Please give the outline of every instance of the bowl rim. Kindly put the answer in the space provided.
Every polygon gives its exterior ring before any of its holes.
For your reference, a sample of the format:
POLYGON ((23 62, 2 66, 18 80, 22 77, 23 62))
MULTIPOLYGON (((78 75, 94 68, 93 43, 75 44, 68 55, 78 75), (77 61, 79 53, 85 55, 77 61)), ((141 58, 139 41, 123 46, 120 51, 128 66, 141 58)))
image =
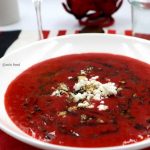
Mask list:
POLYGON ((0 57, 0 62, 4 59, 8 57, 14 53, 16 53, 22 50, 23 49, 25 49, 31 47, 35 45, 39 45, 45 43, 50 42, 54 40, 62 40, 67 38, 82 37, 90 36, 93 37, 91 36, 97 37, 95 36, 99 37, 98 36, 104 37, 108 37, 117 38, 115 39, 119 38, 129 40, 133 40, 137 42, 143 42, 149 44, 150 44, 150 41, 148 40, 136 37, 123 35, 119 34, 115 34, 99 33, 83 33, 81 34, 71 34, 60 36, 53 37, 37 41, 35 41, 31 43, 16 49, 8 53, 1 58, 0 57))
MULTIPOLYGON (((144 148, 150 145, 149 139, 146 139, 140 142, 135 143, 127 145, 119 146, 105 147, 87 148, 78 147, 62 146, 54 144, 46 143, 33 138, 35 140, 31 141, 32 136, 31 138, 28 138, 24 136, 18 134, 10 129, 6 127, 0 122, 0 130, 4 131, 4 132, 18 140, 30 145, 40 148, 43 148, 48 149, 48 148, 60 150, 92 150, 90 149, 97 150, 115 150, 119 149, 124 150, 131 149, 134 147, 135 149, 144 148)), ((86 33, 84 34, 73 34, 56 37, 51 38, 42 40, 41 41, 37 41, 20 48, 17 49, 9 53, 0 59, 0 63, 1 62, 7 58, 11 57, 12 54, 16 54, 22 50, 24 49, 28 49, 30 47, 34 47, 34 45, 40 45, 45 43, 50 42, 54 40, 62 40, 68 38, 81 37, 85 37, 92 36, 97 37, 101 36, 104 37, 119 38, 136 41, 136 42, 140 42, 149 44, 150 47, 150 41, 147 40, 134 37, 126 36, 122 35, 110 34, 90 33, 86 33)))

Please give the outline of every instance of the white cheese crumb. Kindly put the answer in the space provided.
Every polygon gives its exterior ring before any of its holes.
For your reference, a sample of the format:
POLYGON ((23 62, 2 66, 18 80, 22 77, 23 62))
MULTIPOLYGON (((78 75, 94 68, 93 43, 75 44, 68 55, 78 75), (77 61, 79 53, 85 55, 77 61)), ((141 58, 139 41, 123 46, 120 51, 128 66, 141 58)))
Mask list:
POLYGON ((100 104, 104 104, 104 101, 100 101, 100 104))
POLYGON ((78 83, 75 83, 74 87, 72 87, 76 90, 74 91, 78 91, 79 90, 87 84, 88 79, 89 78, 85 77, 81 76, 83 77, 79 76, 78 79, 78 83))
POLYGON ((72 134, 78 137, 80 136, 77 132, 73 131, 72 134))
POLYGON ((145 138, 141 135, 139 135, 137 136, 141 139, 143 139, 145 138))
POLYGON ((88 93, 86 94, 86 98, 89 102, 90 99, 92 99, 93 95, 94 94, 88 93))
POLYGON ((117 93, 117 86, 116 88, 115 83, 109 82, 104 84, 103 83, 103 88, 104 88, 107 95, 108 96, 112 95, 116 95, 117 93))
POLYGON ((68 91, 69 89, 66 84, 62 83, 60 83, 58 89, 65 91, 68 91))
POLYGON ((90 103, 86 101, 82 102, 84 103, 78 103, 78 107, 82 108, 86 108, 91 105, 90 104, 90 103))
POLYGON ((68 78, 69 80, 73 78, 74 77, 70 76, 68 78))
POLYGON ((108 82, 112 81, 108 78, 106 78, 104 79, 108 82))
POLYGON ((133 139, 129 139, 128 141, 124 141, 123 144, 124 145, 125 145, 137 142, 137 141, 133 139))
POLYGON ((97 121, 98 122, 102 124, 105 123, 104 120, 103 120, 100 118, 98 118, 97 121))
POLYGON ((109 107, 107 105, 103 105, 101 104, 96 107, 101 111, 104 111, 108 109, 109 107))
POLYGON ((50 95, 55 96, 61 97, 61 95, 66 94, 68 97, 68 93, 66 93, 70 90, 69 89, 66 84, 62 83, 60 83, 57 89, 50 95))
POLYGON ((58 115, 58 116, 65 117, 66 117, 67 112, 65 111, 61 111, 63 112, 59 112, 58 115))
POLYGON ((96 76, 92 77, 88 80, 92 81, 90 80, 96 80, 100 77, 99 76, 96 76))
POLYGON ((81 100, 86 98, 86 93, 80 94, 82 93, 76 93, 78 94, 71 93, 71 95, 74 99, 75 102, 77 102, 81 100))
POLYGON ((81 80, 85 81, 83 80, 87 81, 89 79, 87 77, 82 75, 83 76, 78 76, 78 81, 83 81, 81 80))
POLYGON ((86 71, 84 70, 80 70, 80 74, 82 75, 86 75, 86 71))
POLYGON ((55 96, 56 96, 60 97, 61 95, 61 91, 60 90, 56 90, 50 95, 55 96))
POLYGON ((95 105, 91 104, 86 108, 94 108, 94 106, 95 105))

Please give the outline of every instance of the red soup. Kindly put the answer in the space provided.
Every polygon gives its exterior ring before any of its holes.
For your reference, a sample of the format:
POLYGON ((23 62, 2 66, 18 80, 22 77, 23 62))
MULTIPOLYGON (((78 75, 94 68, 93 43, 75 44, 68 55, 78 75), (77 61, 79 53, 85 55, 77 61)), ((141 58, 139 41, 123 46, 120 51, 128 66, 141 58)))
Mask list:
POLYGON ((26 133, 42 141, 59 145, 81 147, 100 147, 124 145, 138 142, 150 138, 150 65, 140 61, 127 57, 109 54, 90 53, 88 54, 79 54, 64 56, 44 61, 31 67, 18 76, 8 87, 5 97, 5 104, 8 115, 17 126, 26 133))

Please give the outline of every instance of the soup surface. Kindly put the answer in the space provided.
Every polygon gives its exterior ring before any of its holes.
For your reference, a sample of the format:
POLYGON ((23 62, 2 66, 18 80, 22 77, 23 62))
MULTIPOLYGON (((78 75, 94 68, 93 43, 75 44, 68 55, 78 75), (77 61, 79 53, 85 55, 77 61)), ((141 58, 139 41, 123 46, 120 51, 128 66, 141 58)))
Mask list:
POLYGON ((9 86, 5 95, 5 104, 8 115, 17 126, 26 133, 42 141, 59 145, 81 147, 100 147, 124 145, 141 141, 150 137, 150 65, 128 57, 118 55, 95 53, 88 53, 86 54, 76 54, 50 59, 35 65, 25 71, 16 78, 9 86))

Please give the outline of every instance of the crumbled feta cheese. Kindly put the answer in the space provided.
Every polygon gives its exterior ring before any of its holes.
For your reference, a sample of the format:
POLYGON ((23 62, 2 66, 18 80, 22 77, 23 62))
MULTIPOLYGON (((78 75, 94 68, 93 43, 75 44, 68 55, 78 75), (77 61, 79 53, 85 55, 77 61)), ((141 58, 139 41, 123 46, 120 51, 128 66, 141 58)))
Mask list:
POLYGON ((60 83, 57 89, 50 95, 55 96, 62 97, 60 96, 64 94, 68 95, 68 93, 66 93, 70 90, 69 89, 66 84, 62 83, 60 83))
POLYGON ((92 81, 90 80, 96 80, 100 77, 99 76, 96 76, 92 77, 88 80, 92 81))
POLYGON ((86 71, 84 70, 80 70, 80 74, 82 75, 86 75, 86 71))
POLYGON ((98 117, 97 122, 102 124, 105 123, 104 120, 103 121, 100 117, 99 119, 98 117))
POLYGON ((69 89, 66 84, 62 83, 60 83, 58 89, 65 91, 68 91, 69 89))
POLYGON ((131 144, 132 143, 136 143, 137 141, 133 139, 129 139, 128 141, 124 141, 123 144, 124 145, 131 144))
POLYGON ((88 80, 88 78, 84 77, 85 78, 82 77, 81 79, 81 76, 79 76, 77 84, 76 82, 73 88, 76 90, 74 91, 78 91, 87 84, 88 80))
POLYGON ((87 92, 86 98, 89 102, 90 99, 92 99, 93 95, 94 94, 88 93, 87 92))
POLYGON ((115 83, 109 82, 104 84, 103 85, 103 86, 105 90, 105 91, 109 97, 111 95, 116 95, 117 93, 117 86, 116 88, 115 83))
POLYGON ((73 130, 72 134, 78 137, 80 136, 80 134, 74 131, 73 130))
POLYGON ((122 81, 124 80, 120 81, 119 82, 119 83, 124 84, 126 84, 126 81, 122 81))
POLYGON ((81 120, 86 120, 87 119, 87 115, 83 114, 81 116, 81 120))
POLYGON ((117 92, 119 92, 123 90, 123 88, 119 87, 118 89, 117 87, 117 92))
POLYGON ((82 93, 76 93, 78 94, 71 93, 71 95, 73 98, 75 102, 77 102, 81 100, 86 98, 86 93, 80 94, 82 93))
POLYGON ((137 136, 141 139, 143 139, 145 138, 141 135, 139 135, 137 136))
POLYGON ((103 105, 101 104, 96 107, 101 111, 104 111, 108 109, 108 106, 107 105, 103 105))
POLYGON ((88 71, 92 71, 94 67, 91 66, 86 69, 88 71))
POLYGON ((91 104, 86 108, 91 108, 89 109, 94 108, 94 106, 95 105, 91 104))
POLYGON ((100 104, 104 104, 104 101, 100 101, 100 104))
POLYGON ((108 78, 106 78, 104 79, 108 82, 112 81, 108 78))
POLYGON ((82 103, 78 103, 78 107, 82 108, 86 108, 90 105, 89 102, 85 101, 82 103))
POLYGON ((111 95, 116 95, 117 93, 117 86, 116 88, 115 83, 110 82, 103 84, 100 82, 95 79, 97 79, 100 77, 98 76, 93 77, 88 80, 88 78, 84 76, 80 76, 77 83, 75 83, 74 87, 73 87, 75 91, 85 90, 84 91, 84 97, 86 92, 87 93, 86 95, 86 99, 91 99, 100 100, 104 98, 106 98, 111 95))
POLYGON ((77 110, 77 106, 71 106, 73 107, 69 107, 68 110, 70 112, 76 111, 77 110))
POLYGON ((56 90, 50 95, 52 96, 56 96, 60 97, 61 95, 61 91, 60 90, 56 90))
POLYGON ((65 117, 66 117, 67 112, 65 111, 61 111, 63 112, 59 112, 58 115, 58 116, 65 117))
MULTIPOLYGON (((115 84, 116 83, 111 82, 105 83, 104 84, 96 80, 99 79, 99 76, 94 76, 88 79, 85 75, 86 72, 83 70, 81 70, 80 74, 82 75, 78 76, 78 82, 74 84, 73 89, 73 91, 70 91, 70 90, 65 83, 60 83, 58 88, 52 93, 52 96, 61 96, 64 94, 65 94, 72 100, 77 103, 77 107, 88 108, 93 108, 94 106, 90 101, 91 99, 95 100, 100 101, 100 105, 97 107, 100 111, 107 110, 108 108, 108 106, 104 105, 104 99, 112 95, 116 95, 118 90, 115 84), (103 101, 100 100, 102 100, 103 98, 103 101)), ((69 76, 68 79, 70 78, 69 76)))
POLYGON ((69 80, 73 78, 74 77, 70 76, 68 78, 69 80))

